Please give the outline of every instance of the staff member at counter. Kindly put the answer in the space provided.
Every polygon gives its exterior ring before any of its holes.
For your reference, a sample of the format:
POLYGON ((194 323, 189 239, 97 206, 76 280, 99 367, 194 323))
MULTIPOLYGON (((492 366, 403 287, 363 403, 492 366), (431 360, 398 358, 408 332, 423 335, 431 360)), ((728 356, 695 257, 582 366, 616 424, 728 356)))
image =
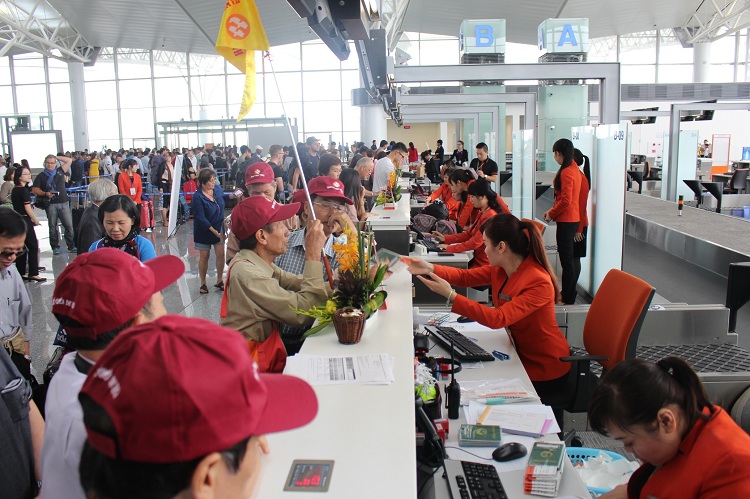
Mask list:
POLYGON ((456 215, 456 223, 460 230, 468 230, 473 222, 480 216, 480 211, 474 207, 472 203, 468 201, 468 188, 475 180, 474 175, 467 169, 457 168, 451 175, 449 181, 454 200, 458 203, 456 215))
POLYGON ((475 208, 480 210, 481 214, 472 224, 468 230, 457 234, 444 235, 436 231, 432 231, 432 237, 441 243, 438 248, 451 252, 461 252, 473 250, 475 255, 469 263, 469 268, 490 265, 487 257, 481 228, 486 221, 500 213, 511 213, 501 197, 494 192, 487 181, 480 178, 468 187, 469 200, 475 208))
POLYGON ((541 234, 532 221, 520 221, 510 213, 493 216, 482 227, 486 255, 491 265, 465 269, 434 265, 421 259, 409 257, 402 258, 411 273, 416 275, 432 291, 447 298, 447 304, 452 306, 451 311, 470 318, 490 328, 506 328, 511 336, 520 359, 543 403, 550 397, 563 389, 570 367, 569 363, 561 362, 560 357, 569 355, 569 348, 565 338, 558 328, 555 316, 555 304, 559 297, 559 291, 554 273, 547 259, 541 234), (480 304, 456 293, 452 286, 475 287, 491 285, 494 308, 480 304))

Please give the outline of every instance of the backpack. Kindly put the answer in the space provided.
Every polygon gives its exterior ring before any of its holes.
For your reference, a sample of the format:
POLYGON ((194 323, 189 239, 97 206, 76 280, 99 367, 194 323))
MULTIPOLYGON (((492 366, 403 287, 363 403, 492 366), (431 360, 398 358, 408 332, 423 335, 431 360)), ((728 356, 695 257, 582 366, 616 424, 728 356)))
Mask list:
POLYGON ((435 226, 437 221, 435 217, 424 213, 420 213, 413 217, 412 222, 412 228, 417 231, 423 233, 430 233, 435 226))
POLYGON ((455 222, 448 220, 440 220, 436 222, 434 229, 444 235, 452 235, 457 233, 457 228, 455 222))
POLYGON ((434 200, 430 205, 425 207, 422 211, 423 214, 432 216, 437 220, 446 220, 449 218, 449 214, 448 210, 446 206, 442 201, 438 200, 434 200))

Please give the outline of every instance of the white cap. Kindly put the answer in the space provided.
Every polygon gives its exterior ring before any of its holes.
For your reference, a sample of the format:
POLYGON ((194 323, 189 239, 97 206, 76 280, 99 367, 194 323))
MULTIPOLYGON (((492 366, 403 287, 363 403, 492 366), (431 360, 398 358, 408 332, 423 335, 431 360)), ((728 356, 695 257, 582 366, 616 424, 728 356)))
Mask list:
POLYGON ((257 150, 263 150, 263 147, 260 145, 256 145, 255 148, 257 150))

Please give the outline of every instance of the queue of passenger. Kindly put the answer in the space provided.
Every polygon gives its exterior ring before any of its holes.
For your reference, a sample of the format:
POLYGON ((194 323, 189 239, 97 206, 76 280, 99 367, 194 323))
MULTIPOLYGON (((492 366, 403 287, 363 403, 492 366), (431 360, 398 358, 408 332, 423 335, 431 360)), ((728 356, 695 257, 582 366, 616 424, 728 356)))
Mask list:
MULTIPOLYGON (((332 241, 348 224, 359 229, 368 217, 365 200, 372 164, 365 154, 343 172, 339 155, 317 152, 301 161, 313 212, 299 189, 291 204, 278 203, 278 170, 261 160, 245 164, 241 177, 246 191, 232 211, 229 268, 224 280, 224 196, 210 162, 198 169, 198 187, 192 199, 195 247, 199 250, 200 293, 204 295, 210 247, 216 250, 217 288, 222 289, 221 326, 201 319, 167 315, 161 292, 185 273, 184 263, 175 256, 157 256, 153 244, 139 233, 141 211, 137 204, 138 160, 125 159, 117 182, 97 178, 87 187, 93 203, 84 213, 75 242, 89 251, 76 257, 56 279, 51 310, 64 329, 73 352, 65 356, 47 391, 44 422, 23 379, 30 377, 29 342, 33 329, 30 303, 19 272, 28 265, 27 278, 33 281, 34 227, 38 225, 29 197, 30 170, 15 169, 11 197, 14 209, 0 208, 0 288, 19 305, 10 357, 0 359, 0 383, 19 388, 9 407, 19 416, 10 422, 0 410, 0 428, 13 429, 15 450, 0 457, 0 465, 20 462, 19 473, 3 481, 2 488, 14 497, 118 498, 135 497, 248 497, 260 477, 260 454, 270 452, 264 434, 307 425, 317 415, 317 398, 307 382, 281 375, 288 354, 299 351, 303 331, 313 320, 294 311, 324 304, 331 294, 322 263, 324 257, 336 270, 332 241)), ((563 263, 562 293, 535 222, 517 219, 489 183, 496 173, 485 153, 476 169, 447 167, 442 172, 444 183, 430 198, 444 201, 458 234, 431 233, 447 251, 475 251, 469 269, 456 269, 404 255, 409 270, 432 291, 444 297, 450 310, 491 328, 506 328, 542 403, 565 388, 571 366, 559 359, 570 354, 568 345, 555 320, 555 304, 573 302, 587 235, 586 205, 591 183, 589 160, 563 138, 552 147, 560 167, 555 178, 555 205, 544 217, 558 224, 558 247, 563 263), (456 293, 454 287, 491 287, 492 307, 456 293)), ((750 439, 721 408, 710 403, 696 373, 681 359, 670 358, 657 362, 625 360, 605 375, 593 394, 589 414, 593 429, 619 440, 644 462, 627 484, 602 497, 743 497, 750 492, 750 439)), ((59 169, 52 167, 52 155, 47 168, 34 182, 35 194, 50 201, 58 198, 59 169)), ((374 169, 382 173, 417 155, 416 148, 394 142, 374 169)), ((173 171, 169 150, 152 164, 160 191, 169 195, 173 171)), ((205 158, 185 153, 182 162, 199 167, 205 158)), ((2 338, 9 338, 7 321, 0 323, 2 338)), ((47 211, 64 217, 62 206, 47 211)), ((227 154, 230 170, 238 160, 227 154)))

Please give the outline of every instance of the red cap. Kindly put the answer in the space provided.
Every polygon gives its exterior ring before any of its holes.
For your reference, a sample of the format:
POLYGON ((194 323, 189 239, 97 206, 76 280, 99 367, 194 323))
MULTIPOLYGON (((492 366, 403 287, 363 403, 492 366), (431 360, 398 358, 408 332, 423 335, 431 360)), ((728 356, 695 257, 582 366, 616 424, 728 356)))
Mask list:
POLYGON ((279 204, 274 201, 270 201, 262 196, 253 196, 242 201, 232 211, 231 227, 233 232, 239 240, 245 239, 256 233, 256 232, 267 224, 288 219, 296 214, 300 206, 297 202, 284 205, 279 204))
POLYGON ((160 256, 143 263, 133 256, 115 248, 102 248, 95 251, 81 254, 70 263, 57 278, 52 300, 52 312, 70 318, 83 325, 79 327, 65 326, 66 332, 72 336, 95 339, 99 335, 117 328, 131 320, 148 302, 154 293, 162 290, 177 280, 185 272, 185 266, 179 257, 168 255, 160 256))
POLYGON ((344 194, 344 184, 340 180, 325 176, 319 176, 312 179, 308 183, 308 189, 311 195, 316 195, 327 198, 339 199, 350 205, 353 205, 353 201, 344 194))
POLYGON ((104 410, 114 425, 114 436, 95 427, 96 416, 86 427, 89 442, 97 451, 111 458, 150 463, 171 463, 195 459, 230 448, 245 438, 300 427, 314 420, 318 407, 316 395, 308 383, 299 378, 278 374, 259 374, 242 334, 206 320, 175 315, 168 315, 123 332, 114 340, 91 371, 80 392, 84 413, 104 410))
POLYGON ((248 185, 262 183, 272 183, 275 177, 272 166, 267 163, 261 162, 257 162, 248 166, 245 172, 245 185, 248 185))

